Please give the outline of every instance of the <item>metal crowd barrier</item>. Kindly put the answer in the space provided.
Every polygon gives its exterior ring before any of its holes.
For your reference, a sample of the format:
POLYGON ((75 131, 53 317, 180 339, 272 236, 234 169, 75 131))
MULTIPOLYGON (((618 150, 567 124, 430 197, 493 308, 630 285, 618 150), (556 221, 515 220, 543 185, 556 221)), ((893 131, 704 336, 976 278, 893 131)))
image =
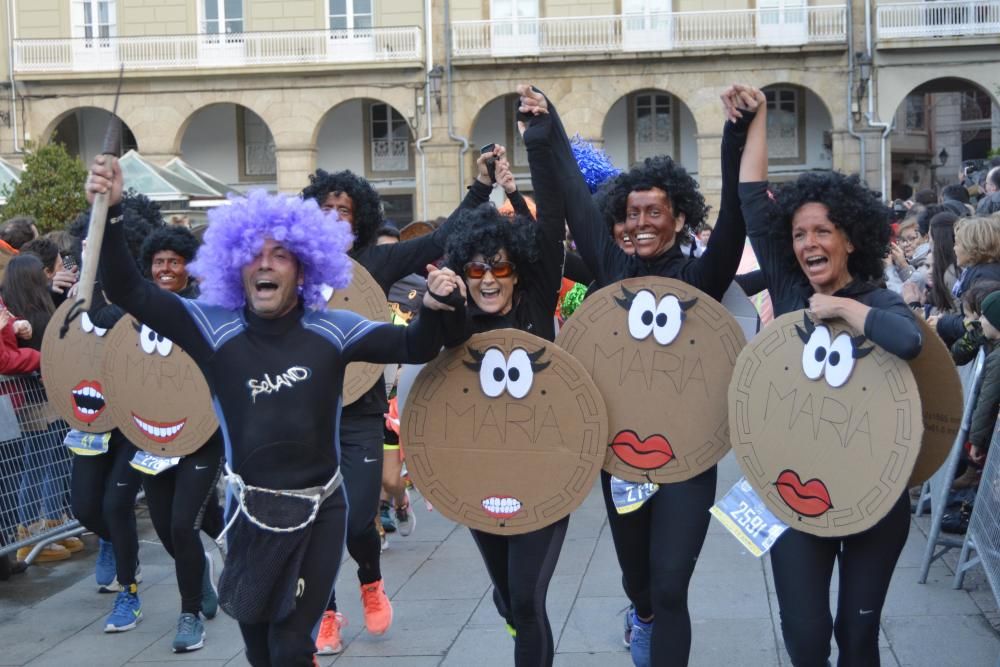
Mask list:
POLYGON ((971 568, 981 564, 987 575, 988 581, 1000 606, 1000 523, 997 519, 1000 514, 1000 455, 994 453, 1000 446, 1000 420, 998 420, 991 439, 991 443, 976 496, 955 575, 953 584, 956 589, 962 588, 965 573, 971 568))
POLYGON ((30 375, 0 376, 0 556, 15 552, 24 547, 32 548, 23 560, 30 564, 46 545, 84 532, 84 528, 72 517, 70 505, 70 487, 71 467, 70 454, 62 442, 69 427, 49 406, 38 372, 30 375))
POLYGON ((941 522, 946 509, 948 496, 968 433, 979 390, 979 381, 985 359, 985 353, 981 348, 975 360, 959 369, 963 391, 965 397, 962 424, 949 454, 944 463, 932 477, 923 486, 917 508, 918 516, 923 510, 926 504, 930 503, 931 513, 930 527, 918 582, 922 584, 926 582, 931 564, 953 548, 961 548, 964 540, 941 533, 941 522))

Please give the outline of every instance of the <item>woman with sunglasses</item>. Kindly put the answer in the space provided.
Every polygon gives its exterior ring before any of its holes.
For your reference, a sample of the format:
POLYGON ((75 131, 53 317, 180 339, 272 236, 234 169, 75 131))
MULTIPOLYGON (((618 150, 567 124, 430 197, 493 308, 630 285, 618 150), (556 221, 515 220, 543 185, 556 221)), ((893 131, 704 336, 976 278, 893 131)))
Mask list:
MULTIPOLYGON (((446 247, 447 266, 464 277, 470 302, 467 306, 466 333, 471 334, 502 328, 517 328, 550 341, 555 339, 554 313, 561 284, 565 233, 562 206, 537 206, 537 223, 522 215, 507 218, 487 203, 478 207, 461 211, 446 247)), ((554 660, 554 643, 546 609, 547 589, 556 565, 568 525, 567 517, 533 532, 514 536, 502 536, 471 529, 494 586, 494 601, 515 640, 515 666, 520 667, 548 667, 554 660)), ((509 163, 500 157, 496 165, 497 183, 504 183, 509 173, 509 163)), ((524 136, 529 155, 536 149, 529 127, 524 136)), ((532 170, 532 181, 537 184, 536 173, 532 170)))
MULTIPOLYGON (((684 230, 703 222, 708 209, 693 177, 667 156, 652 158, 615 180, 610 196, 615 203, 612 219, 624 221, 624 230, 633 246, 631 254, 619 246, 608 230, 606 218, 592 199, 573 156, 568 136, 551 102, 536 88, 520 85, 521 113, 534 115, 531 132, 538 132, 539 149, 528 155, 533 178, 537 172, 545 181, 534 186, 539 207, 561 201, 577 248, 595 279, 594 288, 601 288, 626 278, 652 275, 679 279, 720 300, 734 277, 744 249, 745 229, 737 194, 741 153, 749 125, 765 123, 763 93, 747 86, 732 86, 722 96, 727 118, 722 139, 722 207, 707 247, 700 259, 685 257, 679 245, 684 230)), ((686 591, 709 526, 709 509, 715 500, 716 466, 684 482, 663 485, 639 509, 620 516, 612 501, 610 475, 602 471, 601 478, 610 526, 626 592, 633 605, 630 651, 637 667, 688 664, 691 644, 691 625, 686 591)))

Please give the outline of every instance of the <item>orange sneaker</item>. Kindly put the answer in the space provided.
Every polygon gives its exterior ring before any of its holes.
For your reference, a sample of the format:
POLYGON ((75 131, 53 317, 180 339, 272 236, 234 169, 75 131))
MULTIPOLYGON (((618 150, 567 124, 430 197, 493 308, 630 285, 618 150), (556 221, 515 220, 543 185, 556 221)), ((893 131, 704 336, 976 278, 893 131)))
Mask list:
POLYGON ((391 604, 384 590, 383 579, 379 580, 370 584, 361 585, 361 595, 364 611, 365 624, 369 633, 375 635, 383 635, 391 625, 393 617, 393 612, 391 604))
POLYGON ((343 646, 339 630, 347 624, 346 620, 343 615, 337 612, 328 610, 324 612, 319 628, 316 640, 316 653, 319 655, 331 655, 338 654, 343 651, 343 646))

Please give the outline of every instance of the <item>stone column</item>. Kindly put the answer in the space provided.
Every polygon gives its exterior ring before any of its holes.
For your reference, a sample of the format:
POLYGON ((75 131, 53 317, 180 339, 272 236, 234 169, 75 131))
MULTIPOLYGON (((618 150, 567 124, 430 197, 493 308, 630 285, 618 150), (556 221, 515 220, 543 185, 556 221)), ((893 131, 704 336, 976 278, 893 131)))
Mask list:
POLYGON ((299 145, 285 146, 281 145, 275 148, 277 168, 277 187, 280 192, 291 194, 298 193, 308 182, 308 176, 316 170, 316 158, 317 152, 315 146, 309 145, 299 145))

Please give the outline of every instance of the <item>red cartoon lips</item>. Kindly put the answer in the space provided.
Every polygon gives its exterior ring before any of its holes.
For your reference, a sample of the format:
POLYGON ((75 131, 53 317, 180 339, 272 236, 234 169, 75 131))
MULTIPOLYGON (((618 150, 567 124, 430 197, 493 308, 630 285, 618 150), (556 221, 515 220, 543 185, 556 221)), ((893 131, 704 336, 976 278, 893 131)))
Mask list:
POLYGON ((787 469, 780 473, 775 483, 779 494, 786 504, 793 510, 799 514, 810 517, 819 517, 833 507, 827 488, 824 483, 818 479, 812 479, 803 483, 795 471, 787 469))
POLYGON ((624 462, 633 467, 644 470, 652 470, 662 467, 674 459, 674 454, 671 446, 667 439, 660 435, 653 435, 641 440, 634 431, 625 430, 616 434, 609 445, 613 452, 624 462))
POLYGON ((103 412, 106 406, 106 402, 101 385, 98 381, 83 380, 71 390, 74 416, 85 424, 93 424, 103 412))
POLYGON ((490 496, 482 500, 482 506, 485 512, 491 517, 504 519, 512 517, 519 512, 522 506, 522 502, 512 496, 490 496))

